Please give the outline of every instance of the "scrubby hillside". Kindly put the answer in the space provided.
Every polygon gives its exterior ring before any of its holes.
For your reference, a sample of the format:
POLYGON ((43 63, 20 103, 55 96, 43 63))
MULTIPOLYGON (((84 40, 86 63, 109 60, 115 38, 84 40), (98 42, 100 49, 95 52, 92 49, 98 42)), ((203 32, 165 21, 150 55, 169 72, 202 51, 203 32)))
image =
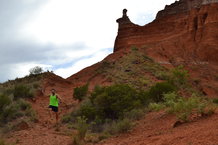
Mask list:
POLYGON ((218 4, 215 2, 206 4, 201 1, 180 0, 160 11, 154 21, 144 26, 139 26, 132 23, 127 15, 127 10, 123 10, 123 17, 117 20, 119 26, 118 35, 115 42, 114 53, 108 56, 102 61, 82 70, 66 79, 49 72, 38 75, 34 75, 0 84, 0 97, 3 101, 0 102, 0 120, 1 134, 6 141, 15 143, 19 145, 40 145, 93 144, 117 145, 122 144, 156 144, 207 144, 216 145, 218 141, 217 136, 218 127, 216 122, 218 121, 217 103, 218 91, 218 82, 217 51, 218 47, 217 38, 217 12, 218 4), (52 88, 56 89, 58 93, 63 99, 60 105, 60 113, 61 119, 59 125, 54 125, 54 120, 51 119, 48 112, 48 96, 52 88))

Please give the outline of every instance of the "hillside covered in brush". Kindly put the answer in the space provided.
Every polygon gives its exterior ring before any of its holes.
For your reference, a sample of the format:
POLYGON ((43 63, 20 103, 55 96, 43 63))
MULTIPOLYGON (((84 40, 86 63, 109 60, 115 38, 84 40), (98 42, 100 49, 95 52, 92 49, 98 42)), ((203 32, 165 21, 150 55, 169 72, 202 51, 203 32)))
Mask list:
POLYGON ((5 144, 11 142, 20 145, 79 145, 83 144, 116 145, 122 144, 129 145, 149 144, 153 145, 170 144, 180 145, 187 144, 200 145, 204 144, 213 145, 217 144, 218 120, 217 104, 218 92, 218 60, 216 56, 218 53, 218 0, 181 0, 169 5, 167 5, 164 10, 159 11, 154 21, 144 26, 140 26, 131 22, 126 9, 123 10, 123 16, 116 20, 119 26, 117 35, 114 46, 114 52, 101 61, 80 71, 66 79, 64 79, 50 72, 41 73, 36 75, 30 75, 24 78, 20 78, 0 84, 0 136, 5 140, 0 140, 0 144, 5 144), (61 118, 58 124, 54 125, 54 121, 49 117, 48 106, 49 96, 51 89, 55 89, 62 98, 60 105, 60 114, 61 118))

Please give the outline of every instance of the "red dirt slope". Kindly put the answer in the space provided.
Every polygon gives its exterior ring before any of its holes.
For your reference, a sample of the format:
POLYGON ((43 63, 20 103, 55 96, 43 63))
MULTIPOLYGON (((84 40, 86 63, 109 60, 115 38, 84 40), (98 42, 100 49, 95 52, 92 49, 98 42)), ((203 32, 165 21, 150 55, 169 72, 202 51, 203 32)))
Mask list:
POLYGON ((218 116, 217 112, 215 115, 205 118, 202 118, 190 123, 183 124, 173 129, 173 125, 176 121, 175 117, 168 115, 163 112, 153 112, 155 113, 150 113, 145 116, 142 120, 138 122, 137 126, 131 131, 128 133, 117 136, 102 142, 97 145, 218 145, 218 116))

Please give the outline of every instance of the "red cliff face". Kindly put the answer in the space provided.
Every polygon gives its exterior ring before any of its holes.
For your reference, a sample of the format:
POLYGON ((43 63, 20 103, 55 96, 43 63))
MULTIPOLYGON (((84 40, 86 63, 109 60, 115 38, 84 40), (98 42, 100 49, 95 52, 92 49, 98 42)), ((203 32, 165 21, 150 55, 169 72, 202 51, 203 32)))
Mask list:
POLYGON ((127 10, 124 10, 124 14, 123 17, 117 20, 119 27, 118 34, 115 41, 114 52, 116 53, 122 50, 131 50, 131 48, 136 47, 159 63, 167 66, 184 65, 190 72, 191 77, 200 81, 200 86, 202 87, 202 91, 209 96, 217 96, 218 94, 218 46, 218 0, 180 0, 171 5, 167 6, 162 11, 158 12, 156 19, 152 22, 144 26, 138 26, 130 21, 127 15, 127 10))
MULTIPOLYGON (((168 67, 171 67, 179 65, 184 65, 189 71, 191 76, 195 81, 197 86, 207 95, 213 97, 218 96, 218 43, 218 0, 180 0, 169 6, 166 6, 166 8, 158 13, 156 19, 152 22, 144 26, 140 26, 132 23, 127 15, 127 10, 124 8, 122 17, 116 21, 119 25, 118 34, 115 42, 114 51, 115 52, 106 58, 101 62, 89 67, 70 77, 66 80, 73 82, 74 86, 79 86, 89 82, 92 89, 96 85, 102 84, 107 85, 113 83, 109 78, 111 74, 108 76, 102 73, 98 74, 99 70, 104 70, 104 62, 108 62, 113 65, 124 56, 129 54, 129 50, 134 47, 137 47, 140 52, 153 58, 157 62, 168 67)), ((127 67, 126 65, 121 67, 127 67)))
POLYGON ((128 49, 132 47, 137 47, 145 50, 148 54, 153 55, 157 57, 161 60, 178 61, 192 61, 193 63, 196 61, 204 62, 208 62, 218 64, 218 22, 218 3, 215 1, 207 2, 204 0, 182 0, 169 6, 166 6, 165 10, 161 11, 157 14, 157 18, 151 23, 144 26, 140 26, 136 25, 131 22, 126 14, 127 10, 124 10, 123 17, 117 20, 119 27, 118 34, 115 42, 114 51, 118 51, 122 49, 128 49))

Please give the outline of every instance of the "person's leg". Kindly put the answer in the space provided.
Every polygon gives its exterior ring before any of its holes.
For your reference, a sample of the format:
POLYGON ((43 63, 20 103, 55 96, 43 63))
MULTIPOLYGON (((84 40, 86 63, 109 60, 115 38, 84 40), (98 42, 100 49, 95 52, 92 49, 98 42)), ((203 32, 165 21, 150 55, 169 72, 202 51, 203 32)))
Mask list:
POLYGON ((52 109, 50 108, 48 109, 50 120, 52 117, 52 109))
POLYGON ((55 112, 56 116, 56 124, 57 124, 59 119, 59 115, 58 112, 55 112))

